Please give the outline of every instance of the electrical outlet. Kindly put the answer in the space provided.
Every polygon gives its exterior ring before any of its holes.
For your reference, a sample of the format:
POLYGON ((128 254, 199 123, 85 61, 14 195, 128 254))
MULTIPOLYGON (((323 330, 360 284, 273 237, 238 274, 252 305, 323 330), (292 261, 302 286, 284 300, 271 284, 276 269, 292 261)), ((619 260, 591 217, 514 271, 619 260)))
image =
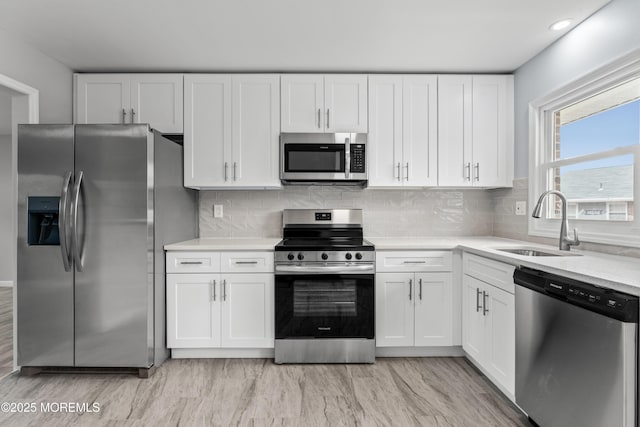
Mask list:
POLYGON ((223 216, 223 205, 214 205, 214 218, 222 218, 223 216))
POLYGON ((515 208, 515 214, 518 215, 526 215, 526 201, 516 201, 515 208))

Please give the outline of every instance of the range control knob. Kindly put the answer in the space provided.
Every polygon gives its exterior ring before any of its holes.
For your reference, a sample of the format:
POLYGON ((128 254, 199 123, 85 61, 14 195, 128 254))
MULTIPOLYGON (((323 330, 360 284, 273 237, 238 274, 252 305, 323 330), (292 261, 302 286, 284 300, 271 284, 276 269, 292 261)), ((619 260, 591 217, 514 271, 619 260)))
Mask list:
POLYGON ((361 260, 362 258, 362 254, 360 253, 356 253, 355 257, 356 257, 357 260, 361 260))
POLYGON ((301 253, 299 253, 297 259, 298 257, 298 260, 302 261, 304 259, 304 255, 301 253))
POLYGON ((288 260, 294 260, 294 255, 293 253, 289 253, 287 256, 288 260))
POLYGON ((347 260, 351 260, 352 258, 352 254, 350 253, 346 253, 345 257, 347 260))
POLYGON ((328 254, 324 253, 322 253, 321 257, 323 260, 327 260, 328 258, 328 254))

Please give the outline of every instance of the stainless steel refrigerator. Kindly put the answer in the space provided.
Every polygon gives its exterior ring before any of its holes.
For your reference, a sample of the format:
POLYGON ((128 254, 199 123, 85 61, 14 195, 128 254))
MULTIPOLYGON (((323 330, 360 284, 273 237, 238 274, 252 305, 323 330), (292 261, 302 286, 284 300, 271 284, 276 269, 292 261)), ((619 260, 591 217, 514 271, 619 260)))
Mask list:
POLYGON ((18 129, 18 234, 17 327, 18 365, 25 368, 59 367, 138 368, 142 377, 168 357, 165 333, 165 276, 163 244, 191 238, 196 235, 196 205, 194 192, 183 187, 182 146, 165 138, 145 125, 21 125, 18 129))

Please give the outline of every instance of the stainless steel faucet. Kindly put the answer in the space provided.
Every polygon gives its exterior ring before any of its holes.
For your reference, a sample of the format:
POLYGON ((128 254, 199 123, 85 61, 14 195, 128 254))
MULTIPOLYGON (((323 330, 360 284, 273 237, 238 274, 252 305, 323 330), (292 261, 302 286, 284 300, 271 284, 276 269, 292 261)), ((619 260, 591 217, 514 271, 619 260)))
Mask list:
POLYGON ((572 245, 579 245, 580 243, 576 229, 573 230, 574 236, 573 238, 569 237, 568 232, 567 207, 567 200, 562 192, 555 190, 548 190, 541 194, 536 204, 532 213, 532 218, 541 218, 541 210, 543 201, 548 195, 553 194, 557 195, 560 199, 562 204, 562 217, 559 241, 559 250, 569 251, 572 245))

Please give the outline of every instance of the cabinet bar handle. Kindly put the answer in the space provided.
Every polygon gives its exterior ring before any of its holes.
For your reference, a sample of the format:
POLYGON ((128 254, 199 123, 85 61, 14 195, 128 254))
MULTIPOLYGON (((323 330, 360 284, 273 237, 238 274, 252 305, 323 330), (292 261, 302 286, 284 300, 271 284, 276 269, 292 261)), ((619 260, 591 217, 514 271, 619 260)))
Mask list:
POLYGON ((406 260, 402 262, 404 263, 402 264, 424 264, 427 262, 425 261, 410 261, 406 260))
POLYGON ((486 315, 489 311, 488 307, 487 309, 486 298, 490 295, 484 291, 483 292, 483 316, 487 316, 486 315))
POLYGON ((399 161, 397 164, 397 180, 399 181, 401 180, 400 171, 401 166, 399 161))
POLYGON ((223 280, 222 284, 223 288, 223 301, 226 301, 226 280, 223 280))
POLYGON ((134 124, 135 111, 132 107, 131 110, 131 116, 130 120, 131 124, 134 124))
POLYGON ((464 167, 465 173, 462 175, 464 175, 464 179, 466 179, 466 181, 471 181, 471 164, 469 161, 464 167))
POLYGON ((322 109, 318 108, 317 113, 317 126, 320 130, 321 126, 321 122, 320 124, 321 118, 321 110, 322 109))
POLYGON ((212 287, 213 301, 216 301, 216 280, 213 280, 212 283, 212 287))
POLYGON ((255 261, 236 261, 235 264, 240 265, 255 265, 259 262, 255 261))
POLYGON ((204 263, 201 261, 181 261, 180 264, 183 265, 200 265, 204 263))
POLYGON ((479 162, 475 164, 475 171, 476 169, 475 180, 478 181, 479 181, 480 177, 479 172, 479 162))
POLYGON ((409 165, 408 161, 405 165, 406 171, 405 180, 409 181, 409 165))
POLYGON ((236 181, 237 179, 237 162, 233 162, 233 180, 236 181))
POLYGON ((123 107, 122 112, 122 124, 126 124, 126 114, 127 114, 125 109, 123 107))
POLYGON ((228 179, 228 164, 226 161, 224 164, 224 181, 226 182, 228 179))
POLYGON ((479 288, 477 288, 476 301, 476 312, 479 312, 482 307, 482 306, 479 301, 479 299, 481 292, 479 288))
POLYGON ((422 280, 420 277, 419 282, 419 299, 422 300, 422 280))
POLYGON ((412 300, 412 279, 410 279, 409 282, 409 300, 412 300))
POLYGON ((330 109, 327 109, 326 120, 326 127, 328 130, 330 126, 329 122, 330 124, 330 109))

